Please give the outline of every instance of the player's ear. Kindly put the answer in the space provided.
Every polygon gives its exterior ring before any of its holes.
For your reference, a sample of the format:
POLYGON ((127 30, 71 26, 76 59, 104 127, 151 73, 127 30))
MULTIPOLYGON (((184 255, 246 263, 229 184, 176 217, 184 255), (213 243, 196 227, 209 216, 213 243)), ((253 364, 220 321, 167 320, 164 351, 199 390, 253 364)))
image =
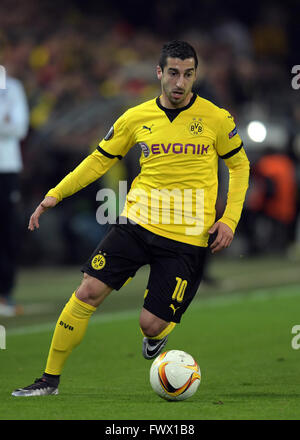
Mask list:
POLYGON ((161 68, 159 65, 156 67, 157 77, 160 81, 162 79, 162 75, 163 73, 161 68))

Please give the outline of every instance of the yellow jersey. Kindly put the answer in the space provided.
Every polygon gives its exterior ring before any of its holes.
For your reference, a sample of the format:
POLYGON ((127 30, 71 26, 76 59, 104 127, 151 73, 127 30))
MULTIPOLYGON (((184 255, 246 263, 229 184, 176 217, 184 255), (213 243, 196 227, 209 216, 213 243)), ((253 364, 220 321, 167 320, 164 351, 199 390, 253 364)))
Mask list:
POLYGON ((227 205, 221 221, 227 224, 234 232, 240 217, 248 185, 249 171, 249 162, 246 155, 233 118, 227 111, 218 107, 209 101, 194 94, 189 104, 181 109, 165 109, 158 98, 145 102, 128 110, 116 121, 98 147, 96 151, 56 187, 47 194, 61 199, 71 194, 100 177, 115 162, 122 159, 131 148, 138 145, 141 150, 140 162, 141 170, 133 182, 127 196, 125 206, 121 215, 126 217, 156 234, 178 241, 198 246, 207 246, 210 227, 214 224, 216 214, 215 207, 218 190, 218 157, 224 158, 230 174, 227 205))

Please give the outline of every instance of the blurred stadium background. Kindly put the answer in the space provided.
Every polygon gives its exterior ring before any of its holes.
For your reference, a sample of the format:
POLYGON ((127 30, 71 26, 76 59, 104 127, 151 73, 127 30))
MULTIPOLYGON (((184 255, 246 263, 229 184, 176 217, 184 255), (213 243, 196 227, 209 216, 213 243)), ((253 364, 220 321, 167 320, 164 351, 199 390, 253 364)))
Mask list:
MULTIPOLYGON (((139 151, 133 150, 102 179, 69 199, 42 218, 42 227, 38 232, 28 233, 27 226, 29 217, 48 190, 95 148, 115 120, 126 108, 157 96, 160 92, 155 70, 161 45, 171 39, 185 39, 195 46, 199 57, 199 75, 195 90, 198 94, 229 110, 234 116, 251 163, 251 179, 244 212, 231 248, 210 260, 203 292, 216 293, 300 282, 299 261, 300 257, 299 192, 300 166, 300 90, 292 87, 292 67, 299 64, 299 2, 252 1, 248 6, 240 2, 198 1, 193 0, 166 2, 156 0, 143 5, 138 0, 106 2, 65 0, 62 4, 51 1, 34 1, 0 0, 0 64, 5 66, 8 74, 21 80, 25 88, 30 109, 30 129, 22 144, 24 167, 21 177, 20 232, 18 251, 19 272, 16 297, 25 307, 25 316, 12 320, 2 318, 7 327, 52 318, 81 278, 78 268, 87 258, 105 231, 105 227, 96 223, 96 192, 102 187, 118 188, 118 180, 127 180, 129 184, 138 172, 139 151), (33 306, 43 301, 47 303, 45 309, 33 306)), ((217 209, 221 213, 226 199, 227 171, 220 162, 220 192, 217 209)), ((129 296, 134 285, 141 302, 145 279, 142 275, 127 291, 129 296)), ((108 308, 137 306, 136 297, 131 302, 128 298, 123 303, 112 299, 108 308)))

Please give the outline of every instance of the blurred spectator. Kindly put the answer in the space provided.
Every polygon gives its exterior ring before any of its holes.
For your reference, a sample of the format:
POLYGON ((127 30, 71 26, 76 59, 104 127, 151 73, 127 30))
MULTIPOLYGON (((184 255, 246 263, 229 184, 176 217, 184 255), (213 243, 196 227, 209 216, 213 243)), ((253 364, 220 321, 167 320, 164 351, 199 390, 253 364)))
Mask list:
MULTIPOLYGON (((29 117, 26 97, 21 83, 10 76, 6 78, 6 89, 0 90, 0 203, 1 207, 0 226, 0 316, 14 316, 20 312, 20 308, 14 303, 13 298, 17 265, 17 250, 20 245, 19 229, 20 215, 17 208, 20 200, 20 189, 19 174, 22 169, 22 160, 20 148, 20 142, 26 135, 28 128, 28 123, 29 117)), ((5 68, 9 69, 7 63, 5 68)))
POLYGON ((288 12, 285 6, 283 5, 267 3, 261 5, 259 16, 253 28, 253 40, 256 53, 260 57, 277 59, 281 60, 287 58, 289 50, 289 42, 287 21, 288 17, 288 12))
POLYGON ((244 215, 250 254, 264 253, 266 252, 283 253, 287 250, 293 236, 293 229, 297 212, 297 185, 296 168, 293 162, 287 154, 270 149, 268 149, 256 163, 252 168, 252 183, 249 194, 244 215))

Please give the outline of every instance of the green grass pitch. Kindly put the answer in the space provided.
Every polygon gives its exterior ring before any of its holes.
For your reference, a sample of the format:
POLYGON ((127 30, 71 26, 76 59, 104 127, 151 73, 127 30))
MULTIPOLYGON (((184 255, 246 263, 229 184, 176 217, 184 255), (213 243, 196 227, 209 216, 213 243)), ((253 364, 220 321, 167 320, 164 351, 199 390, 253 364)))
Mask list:
MULTIPOLYGON (((264 420, 299 419, 300 413, 299 363, 300 351, 292 348, 292 327, 300 322, 300 283, 282 286, 267 286, 260 290, 246 287, 221 295, 203 295, 202 299, 195 301, 171 335, 166 349, 182 349, 193 355, 200 365, 202 380, 197 393, 185 402, 167 402, 155 395, 149 384, 149 370, 152 362, 144 359, 141 354, 142 337, 138 325, 139 308, 142 301, 142 294, 124 297, 122 293, 118 293, 107 307, 92 317, 85 339, 79 347, 74 350, 64 369, 58 396, 15 398, 9 394, 17 387, 27 385, 42 373, 50 344, 54 319, 75 279, 75 274, 66 272, 62 277, 66 282, 68 289, 63 286, 61 292, 53 291, 54 298, 45 293, 44 305, 56 303, 57 309, 34 314, 28 318, 4 322, 7 332, 6 350, 0 350, 0 420, 165 420, 264 420)), ((24 275, 19 292, 19 297, 26 286, 31 295, 31 301, 36 300, 34 286, 39 290, 44 283, 46 289, 52 290, 45 282, 33 282, 24 275)), ((144 274, 141 275, 138 288, 145 283, 144 274)), ((62 286, 58 273, 54 283, 62 286)), ((126 286, 127 292, 137 290, 133 283, 134 289, 126 286)))

